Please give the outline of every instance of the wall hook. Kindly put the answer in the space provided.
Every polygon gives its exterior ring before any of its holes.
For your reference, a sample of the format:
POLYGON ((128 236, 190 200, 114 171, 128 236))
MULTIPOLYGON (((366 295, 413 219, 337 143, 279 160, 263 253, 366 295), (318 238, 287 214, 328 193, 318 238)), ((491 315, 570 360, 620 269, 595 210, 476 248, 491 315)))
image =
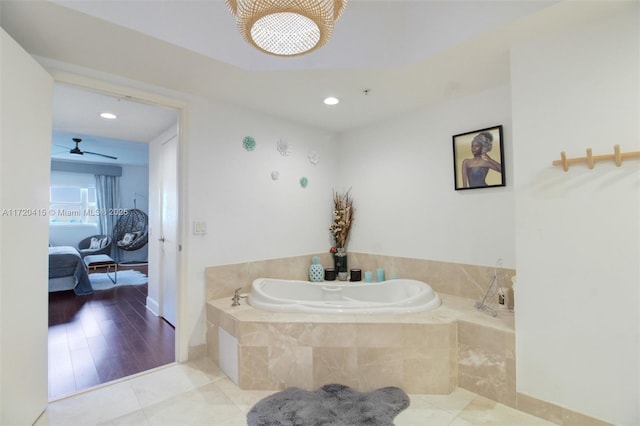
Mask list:
POLYGON ((561 159, 559 160, 554 160, 552 163, 553 166, 562 166, 563 170, 566 172, 571 164, 583 163, 587 163, 589 169, 593 169, 596 162, 610 160, 614 160, 616 166, 620 167, 623 159, 640 158, 640 151, 621 153, 619 145, 615 145, 613 154, 600 155, 594 156, 591 148, 586 148, 586 157, 571 158, 567 158, 566 154, 564 151, 560 153, 561 159))

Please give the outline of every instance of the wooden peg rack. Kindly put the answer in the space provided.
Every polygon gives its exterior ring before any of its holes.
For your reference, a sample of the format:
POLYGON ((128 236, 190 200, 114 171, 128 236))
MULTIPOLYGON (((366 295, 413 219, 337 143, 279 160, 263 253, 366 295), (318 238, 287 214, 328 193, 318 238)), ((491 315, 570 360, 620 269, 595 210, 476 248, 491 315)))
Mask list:
POLYGON ((570 164, 587 163, 589 169, 593 169, 595 162, 602 161, 611 160, 615 161, 616 166, 620 167, 622 163, 622 160, 632 158, 640 158, 640 151, 633 152, 621 153, 619 145, 614 145, 614 154, 598 155, 596 156, 592 155, 591 147, 586 150, 586 157, 572 158, 567 158, 565 152, 561 152, 561 160, 555 160, 551 163, 555 166, 562 166, 564 171, 568 171, 570 164))

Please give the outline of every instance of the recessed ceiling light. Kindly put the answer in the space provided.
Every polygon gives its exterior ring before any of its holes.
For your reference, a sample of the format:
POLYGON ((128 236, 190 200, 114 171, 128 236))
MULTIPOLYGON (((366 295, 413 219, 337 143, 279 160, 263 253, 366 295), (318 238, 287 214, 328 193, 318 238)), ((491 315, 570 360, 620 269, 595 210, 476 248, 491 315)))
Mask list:
POLYGON ((339 99, 335 97, 328 97, 323 100, 324 104, 329 105, 335 105, 339 103, 339 99))
POLYGON ((115 114, 106 112, 104 112, 100 114, 101 117, 107 119, 115 119, 118 117, 115 114))

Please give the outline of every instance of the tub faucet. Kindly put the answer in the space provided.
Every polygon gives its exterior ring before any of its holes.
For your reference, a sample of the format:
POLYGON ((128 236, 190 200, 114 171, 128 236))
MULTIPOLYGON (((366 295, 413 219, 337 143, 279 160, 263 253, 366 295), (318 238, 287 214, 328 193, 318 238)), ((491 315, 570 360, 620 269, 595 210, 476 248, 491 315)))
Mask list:
POLYGON ((235 289, 233 298, 231 299, 232 301, 232 307, 239 306, 240 306, 240 300, 241 298, 245 298, 248 296, 240 296, 239 291, 240 293, 241 288, 237 288, 239 289, 235 289))

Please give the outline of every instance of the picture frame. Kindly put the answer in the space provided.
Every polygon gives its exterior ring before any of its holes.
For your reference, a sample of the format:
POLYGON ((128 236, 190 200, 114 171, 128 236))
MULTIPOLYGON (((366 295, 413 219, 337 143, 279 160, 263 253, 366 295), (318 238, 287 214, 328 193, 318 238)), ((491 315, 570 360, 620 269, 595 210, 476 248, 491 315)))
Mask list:
POLYGON ((453 136, 453 155, 455 190, 462 190, 506 186, 504 163, 503 132, 503 125, 499 125, 459 134, 453 136))

